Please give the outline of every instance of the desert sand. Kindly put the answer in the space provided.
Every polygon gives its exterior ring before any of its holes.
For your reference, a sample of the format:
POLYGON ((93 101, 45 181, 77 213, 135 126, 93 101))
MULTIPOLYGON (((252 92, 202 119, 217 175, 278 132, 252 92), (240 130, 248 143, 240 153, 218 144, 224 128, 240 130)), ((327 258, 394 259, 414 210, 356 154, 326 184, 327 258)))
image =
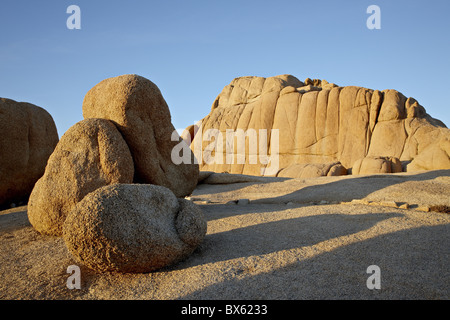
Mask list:
POLYGON ((251 181, 248 177, 220 174, 215 184, 199 184, 190 198, 202 208, 207 220, 208 230, 203 242, 190 257, 176 264, 154 272, 137 274, 97 273, 78 263, 68 252, 62 238, 41 235, 29 223, 25 206, 0 211, 0 299, 70 299, 94 300, 101 299, 293 299, 450 299, 449 243, 450 236, 450 216, 444 212, 445 206, 450 206, 450 169, 428 172, 328 177, 300 179, 258 177, 251 181), (71 265, 79 265, 81 269, 81 289, 68 290, 66 284, 69 275, 66 268, 71 265), (381 289, 368 289, 366 282, 370 275, 366 272, 370 265, 378 265, 381 273, 381 289), (221 179, 231 181, 234 176, 236 183, 220 183, 221 179), (238 199, 250 199, 249 203, 242 201, 236 204, 238 199))

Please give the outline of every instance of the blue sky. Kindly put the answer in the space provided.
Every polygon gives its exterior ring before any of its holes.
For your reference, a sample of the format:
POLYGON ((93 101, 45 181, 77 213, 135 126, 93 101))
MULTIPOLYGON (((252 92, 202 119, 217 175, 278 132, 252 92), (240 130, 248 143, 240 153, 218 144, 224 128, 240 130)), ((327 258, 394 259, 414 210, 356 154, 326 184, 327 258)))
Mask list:
POLYGON ((173 124, 177 128, 184 128, 207 115, 216 96, 235 77, 252 75, 266 77, 290 73, 303 81, 306 77, 324 79, 342 86, 356 85, 374 89, 396 89, 408 97, 414 97, 424 106, 429 114, 450 126, 450 103, 448 99, 450 67, 450 0, 414 1, 349 0, 341 1, 233 1, 171 1, 113 1, 49 0, 43 1, 1 0, 0 5, 0 96, 41 106, 53 116, 60 136, 71 126, 82 119, 82 101, 88 90, 103 79, 124 74, 138 74, 152 80, 161 90, 171 110, 173 124), (381 8, 381 30, 370 30, 366 27, 367 7, 374 4, 381 8), (70 30, 66 27, 67 7, 73 4, 81 8, 81 30, 70 30))

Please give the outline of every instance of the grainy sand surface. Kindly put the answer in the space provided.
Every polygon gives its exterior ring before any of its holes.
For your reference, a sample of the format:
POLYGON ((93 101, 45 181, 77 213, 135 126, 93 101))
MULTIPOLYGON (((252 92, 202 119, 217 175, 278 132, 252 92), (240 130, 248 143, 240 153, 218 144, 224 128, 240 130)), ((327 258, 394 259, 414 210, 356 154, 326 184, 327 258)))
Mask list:
POLYGON ((200 205, 208 220, 208 232, 204 241, 191 257, 175 265, 156 272, 144 274, 97 274, 81 265, 81 289, 69 290, 65 284, 68 278, 67 267, 77 263, 69 254, 62 239, 40 235, 29 225, 25 206, 0 212, 0 299, 254 299, 450 299, 450 217, 448 213, 420 211, 423 206, 444 205, 450 206, 450 170, 412 174, 330 177, 307 179, 269 179, 262 181, 225 184, 199 184, 192 196, 194 201, 200 205), (377 264, 381 271, 381 290, 368 290, 366 283, 368 278, 367 267, 377 264), (250 204, 239 205, 229 201, 250 198, 250 204), (410 209, 402 209, 392 206, 395 200, 398 206, 408 204, 410 209))

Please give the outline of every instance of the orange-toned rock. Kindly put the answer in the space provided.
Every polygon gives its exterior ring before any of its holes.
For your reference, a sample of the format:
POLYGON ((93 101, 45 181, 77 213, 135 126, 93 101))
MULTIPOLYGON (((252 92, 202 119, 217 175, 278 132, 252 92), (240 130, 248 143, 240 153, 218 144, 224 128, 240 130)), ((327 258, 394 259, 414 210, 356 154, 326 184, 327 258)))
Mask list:
POLYGON ((23 102, 17 102, 10 99, 0 98, 0 207, 8 205, 12 203, 27 200, 36 182, 44 173, 48 158, 52 153, 59 139, 56 127, 52 117, 47 111, 42 108, 32 104, 23 102))
POLYGON ((28 217, 30 222, 36 230, 43 234, 58 236, 62 235, 62 227, 67 215, 79 201, 83 199, 87 194, 103 186, 118 183, 131 183, 134 175, 134 166, 129 149, 118 130, 110 121, 102 119, 86 119, 75 124, 64 134, 50 157, 44 174, 38 181, 32 191, 28 205, 28 217))
MULTIPOLYGON (((344 169, 350 169, 357 162, 364 167, 382 157, 397 158, 408 171, 442 169, 450 169, 448 142, 450 131, 442 122, 431 117, 415 99, 406 97, 396 90, 376 90, 355 86, 341 87, 323 80, 307 78, 304 83, 289 74, 269 78, 255 77, 236 78, 222 90, 212 105, 211 112, 202 120, 191 147, 200 162, 200 169, 205 171, 224 172, 252 175, 265 175, 271 165, 277 164, 278 170, 270 170, 272 176, 279 172, 284 176, 314 175, 313 168, 324 167, 331 163, 339 162, 344 169), (243 132, 244 138, 239 148, 239 141, 227 139, 227 131, 232 133, 243 132)), ((317 175, 329 174, 322 170, 315 170, 317 175)), ((395 172, 400 167, 396 159, 395 172)), ((338 172, 344 174, 347 170, 339 170, 338 172)))
MULTIPOLYGON (((124 75, 103 80, 91 89, 86 95, 83 102, 83 118, 101 118, 113 121, 123 136, 130 149, 135 165, 135 182, 139 183, 154 184, 164 186, 170 189, 179 197, 185 196, 191 193, 197 184, 199 168, 194 162, 192 154, 187 156, 193 160, 188 163, 175 164, 171 158, 172 149, 180 143, 184 143, 182 138, 177 135, 175 141, 172 141, 172 135, 176 131, 171 122, 169 108, 158 87, 148 79, 137 75, 124 75)), ((185 150, 190 151, 187 146, 185 150)))
POLYGON ((369 157, 371 156, 357 160, 353 166, 352 171, 352 175, 363 174, 389 173, 402 172, 402 165, 399 159, 394 157, 369 157))
POLYGON ((193 202, 177 198, 169 189, 161 186, 137 184, 117 184, 100 188, 89 194, 70 212, 64 224, 63 237, 68 249, 76 259, 90 268, 100 272, 108 271, 129 272, 149 272, 172 264, 190 255, 203 240, 207 230, 207 223, 201 209, 193 202))

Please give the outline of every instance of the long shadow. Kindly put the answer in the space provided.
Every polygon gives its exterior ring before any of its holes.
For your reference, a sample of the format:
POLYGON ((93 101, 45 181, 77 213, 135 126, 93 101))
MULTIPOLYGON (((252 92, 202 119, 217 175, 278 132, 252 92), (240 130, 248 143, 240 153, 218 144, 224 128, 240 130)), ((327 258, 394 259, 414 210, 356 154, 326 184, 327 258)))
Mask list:
POLYGON ((318 201, 316 200, 326 199, 330 201, 350 201, 354 199, 361 199, 376 191, 383 189, 390 186, 408 181, 423 181, 445 176, 450 177, 450 170, 435 170, 413 175, 373 175, 349 178, 318 185, 308 186, 285 195, 271 198, 258 199, 252 202, 259 203, 275 203, 295 201, 301 202, 318 201))
POLYGON ((292 178, 263 177, 262 177, 255 176, 261 180, 255 181, 245 181, 245 180, 233 182, 223 183, 199 183, 193 193, 194 196, 201 196, 207 194, 212 194, 225 192, 230 191, 235 191, 254 185, 270 183, 277 182, 282 182, 287 180, 291 180, 292 178))
POLYGON ((308 259, 298 261, 279 269, 256 275, 246 274, 246 270, 241 270, 240 276, 234 276, 224 281, 184 296, 180 299, 280 299, 290 299, 294 300, 309 299, 405 299, 450 300, 450 270, 448 266, 450 260, 448 248, 450 243, 450 224, 435 226, 427 226, 394 232, 338 248, 330 252, 323 253, 308 259), (370 290, 367 286, 367 281, 371 274, 366 271, 370 265, 377 265, 380 269, 381 289, 370 290))
POLYGON ((241 205, 233 204, 235 205, 225 204, 218 204, 198 205, 204 213, 206 221, 211 221, 235 216, 239 216, 248 214, 261 213, 280 212, 284 210, 292 209, 309 206, 305 204, 300 204, 294 203, 290 206, 278 204, 264 204, 264 207, 260 204, 255 204, 251 203, 247 205, 241 205))
POLYGON ((31 226, 31 225, 28 219, 26 207, 16 208, 16 211, 0 214, 0 234, 8 232, 12 232, 23 228, 31 226))
POLYGON ((174 268, 181 269, 189 265, 212 263, 246 257, 263 255, 279 251, 309 246, 331 239, 342 236, 353 234, 370 228, 378 222, 395 217, 400 217, 404 215, 397 213, 373 213, 352 215, 335 213, 330 213, 270 222, 239 228, 224 232, 207 235, 201 245, 187 261, 177 264, 174 268))

